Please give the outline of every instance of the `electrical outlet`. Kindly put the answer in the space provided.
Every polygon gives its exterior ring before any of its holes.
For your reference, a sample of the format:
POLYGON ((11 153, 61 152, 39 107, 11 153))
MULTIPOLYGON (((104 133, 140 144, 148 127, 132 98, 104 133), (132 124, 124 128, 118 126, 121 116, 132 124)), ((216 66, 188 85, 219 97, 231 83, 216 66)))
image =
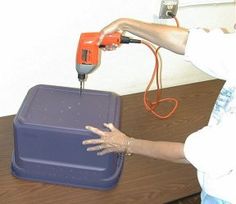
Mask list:
POLYGON ((174 17, 175 16, 176 16, 178 8, 178 0, 162 0, 161 3, 160 11, 159 14, 159 18, 162 19, 169 19, 174 17))

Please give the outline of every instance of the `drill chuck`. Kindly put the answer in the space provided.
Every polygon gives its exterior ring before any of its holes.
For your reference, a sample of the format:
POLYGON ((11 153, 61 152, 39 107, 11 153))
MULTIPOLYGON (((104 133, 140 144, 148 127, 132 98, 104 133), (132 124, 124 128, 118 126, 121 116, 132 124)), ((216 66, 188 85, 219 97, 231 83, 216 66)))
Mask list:
POLYGON ((86 74, 80 74, 79 72, 78 77, 79 81, 84 81, 86 76, 84 75, 86 74))

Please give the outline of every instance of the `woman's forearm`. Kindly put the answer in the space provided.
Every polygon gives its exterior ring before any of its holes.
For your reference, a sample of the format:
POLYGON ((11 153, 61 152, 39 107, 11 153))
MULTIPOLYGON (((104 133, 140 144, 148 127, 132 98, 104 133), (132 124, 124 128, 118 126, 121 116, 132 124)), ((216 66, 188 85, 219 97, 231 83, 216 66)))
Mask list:
POLYGON ((95 145, 95 146, 87 148, 87 151, 101 151, 97 154, 102 155, 112 152, 123 152, 137 154, 150 157, 157 159, 161 159, 179 163, 188 163, 185 158, 183 149, 184 145, 183 143, 173 142, 153 141, 149 141, 140 139, 136 139, 128 136, 116 128, 111 123, 107 124, 105 122, 104 126, 108 128, 111 131, 103 131, 95 127, 90 126, 86 126, 86 130, 87 129, 100 136, 100 139, 90 139, 83 141, 83 145, 95 145))
POLYGON ((116 26, 118 30, 125 31, 129 32, 135 35, 153 43, 157 45, 165 48, 179 54, 184 54, 185 50, 185 46, 187 41, 188 35, 188 31, 187 29, 174 26, 163 25, 157 24, 148 23, 132 19, 124 18, 115 21, 111 24, 107 26, 104 30, 108 29, 114 29, 116 26))
POLYGON ((178 163, 188 163, 188 162, 185 158, 183 150, 184 143, 172 142, 152 141, 143 140, 139 139, 132 139, 132 140, 129 145, 128 150, 130 153, 137 154, 150 157, 157 159, 161 159, 170 161, 178 163))

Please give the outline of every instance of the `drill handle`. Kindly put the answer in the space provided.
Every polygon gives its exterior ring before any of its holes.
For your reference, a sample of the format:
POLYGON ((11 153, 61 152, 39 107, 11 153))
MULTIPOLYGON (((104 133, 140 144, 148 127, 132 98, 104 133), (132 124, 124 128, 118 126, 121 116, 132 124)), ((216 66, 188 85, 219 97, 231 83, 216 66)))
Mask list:
POLYGON ((117 32, 117 33, 110 34, 106 36, 105 37, 101 44, 100 43, 99 48, 104 48, 112 46, 119 46, 121 44, 138 43, 141 43, 141 40, 137 39, 134 39, 126 36, 122 36, 121 34, 117 32))

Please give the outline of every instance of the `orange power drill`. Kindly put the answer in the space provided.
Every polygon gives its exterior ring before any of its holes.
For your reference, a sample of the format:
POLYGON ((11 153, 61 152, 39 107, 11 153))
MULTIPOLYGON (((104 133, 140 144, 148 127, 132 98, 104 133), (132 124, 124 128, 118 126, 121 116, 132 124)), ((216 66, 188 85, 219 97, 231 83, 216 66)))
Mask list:
POLYGON ((122 43, 141 43, 141 40, 135 39, 130 38, 126 36, 122 36, 121 33, 117 32, 110 34, 105 36, 101 44, 99 46, 98 43, 100 33, 96 32, 91 32, 93 33, 81 33, 80 38, 77 50, 76 61, 76 69, 78 73, 78 78, 80 82, 80 94, 82 91, 83 86, 84 88, 84 82, 86 78, 87 74, 91 73, 92 72, 99 66, 100 62, 101 52, 100 53, 101 48, 109 46, 114 46, 112 45, 118 46, 122 43))

